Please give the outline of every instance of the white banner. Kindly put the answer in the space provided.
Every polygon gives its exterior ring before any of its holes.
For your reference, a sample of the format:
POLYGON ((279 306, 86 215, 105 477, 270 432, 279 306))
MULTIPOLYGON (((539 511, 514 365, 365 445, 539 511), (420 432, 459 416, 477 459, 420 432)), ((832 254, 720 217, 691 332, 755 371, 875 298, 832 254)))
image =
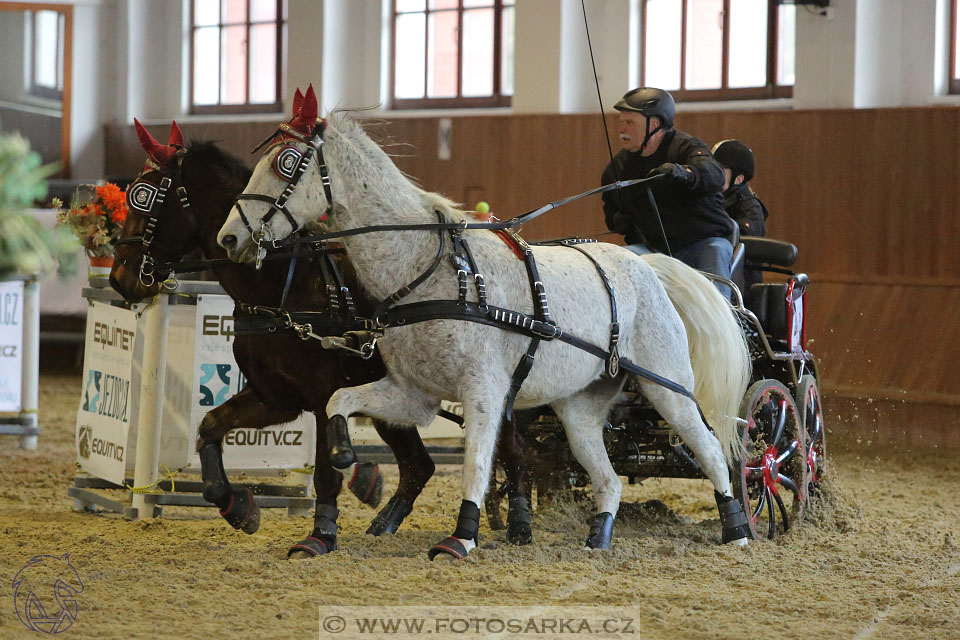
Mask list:
POLYGON ((23 330, 23 303, 24 281, 0 282, 0 412, 18 412, 22 409, 21 398, 23 330))
MULTIPOLYGON (((196 307, 196 325, 193 398, 191 412, 191 442, 195 442, 199 425, 205 414, 235 395, 246 385, 246 380, 236 363, 233 353, 233 323, 234 301, 227 295, 200 295, 196 307)), ((297 468, 313 464, 316 426, 313 413, 304 413, 295 421, 281 425, 259 429, 236 429, 227 434, 223 443, 223 456, 225 469, 297 468)), ((199 467, 199 459, 195 447, 191 447, 192 465, 199 467)))
POLYGON ((94 302, 88 312, 81 396, 76 425, 76 444, 79 463, 85 471, 117 484, 123 484, 131 413, 131 377, 138 319, 133 311, 94 302))

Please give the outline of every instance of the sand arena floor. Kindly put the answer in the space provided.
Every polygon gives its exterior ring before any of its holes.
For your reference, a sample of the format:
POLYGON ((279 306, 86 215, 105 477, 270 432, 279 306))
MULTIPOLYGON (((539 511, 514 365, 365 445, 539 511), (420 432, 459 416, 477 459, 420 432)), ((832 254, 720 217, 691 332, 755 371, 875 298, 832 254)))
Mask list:
MULTIPOLYGON (((452 529, 459 503, 459 468, 441 466, 398 534, 377 539, 363 533, 374 512, 348 494, 341 499, 341 552, 305 561, 286 560, 286 549, 310 530, 313 520, 287 517, 284 510, 264 510, 260 531, 252 537, 231 530, 213 509, 166 508, 163 518, 130 523, 115 515, 75 513, 65 491, 74 474, 73 429, 80 378, 74 375, 41 378, 41 444, 36 452, 21 452, 11 436, 0 441, 0 639, 36 638, 16 617, 11 580, 32 555, 69 553, 84 586, 77 619, 61 638, 317 638, 319 612, 330 605, 502 604, 602 605, 629 607, 637 638, 960 638, 960 469, 953 452, 940 450, 880 450, 843 440, 842 425, 832 424, 829 443, 832 483, 806 522, 775 543, 754 543, 744 550, 719 545, 719 526, 710 486, 704 481, 650 480, 626 489, 610 553, 581 551, 593 503, 570 501, 536 513, 533 545, 520 548, 504 543, 504 533, 481 528, 481 547, 461 563, 429 563, 424 550, 452 529)), ((388 491, 396 484, 396 467, 385 467, 388 491)))

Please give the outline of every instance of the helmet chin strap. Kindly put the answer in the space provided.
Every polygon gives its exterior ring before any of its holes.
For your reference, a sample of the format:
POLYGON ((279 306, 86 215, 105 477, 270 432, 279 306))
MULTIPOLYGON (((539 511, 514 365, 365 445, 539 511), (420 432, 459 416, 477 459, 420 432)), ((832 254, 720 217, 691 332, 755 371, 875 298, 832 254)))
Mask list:
POLYGON ((661 122, 652 132, 650 129, 650 117, 645 116, 646 125, 645 128, 645 136, 638 152, 642 155, 646 148, 650 140, 655 134, 664 129, 664 125, 661 122))

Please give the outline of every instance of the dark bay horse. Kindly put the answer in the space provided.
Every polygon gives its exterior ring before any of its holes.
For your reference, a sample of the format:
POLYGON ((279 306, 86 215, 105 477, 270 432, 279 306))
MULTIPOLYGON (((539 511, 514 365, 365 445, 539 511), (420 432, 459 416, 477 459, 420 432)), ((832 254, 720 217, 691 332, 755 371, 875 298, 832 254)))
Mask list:
MULTIPOLYGON (((308 556, 321 555, 337 548, 337 500, 343 477, 330 463, 325 406, 335 389, 379 380, 386 373, 378 352, 369 360, 322 348, 318 340, 300 340, 293 331, 280 329, 272 333, 234 336, 234 356, 248 383, 238 394, 206 414, 199 428, 198 449, 200 454, 205 498, 219 507, 223 516, 233 527, 252 534, 259 525, 258 509, 249 490, 234 490, 225 476, 222 460, 222 438, 235 428, 260 428, 296 419, 304 410, 315 413, 317 432, 314 484, 316 496, 315 527, 308 537, 292 547, 289 555, 308 556)), ((158 294, 166 273, 151 273, 156 266, 176 261, 198 249, 208 261, 226 258, 225 251, 217 245, 216 236, 236 198, 249 179, 250 172, 240 160, 208 142, 193 143, 185 150, 179 129, 173 123, 169 145, 160 144, 137 122, 138 135, 148 156, 143 172, 128 190, 129 211, 110 277, 111 286, 131 304, 158 294), (150 207, 134 201, 139 183, 147 197, 167 179, 167 196, 150 207)), ((235 300, 237 317, 243 317, 248 306, 281 307, 280 292, 289 280, 283 307, 287 312, 330 310, 329 265, 322 265, 322 255, 303 255, 291 273, 289 259, 266 260, 260 270, 226 261, 211 267, 223 288, 235 300)), ((374 426, 397 460, 400 476, 397 490, 375 518, 366 532, 375 535, 395 532, 436 468, 416 430, 400 429, 375 420, 374 426)), ((525 495, 522 455, 512 428, 504 430, 499 453, 508 475, 512 495, 525 495)), ((374 465, 357 464, 349 487, 363 501, 376 506, 382 480, 374 465)), ((331 256, 355 302, 357 316, 369 315, 375 304, 359 287, 350 264, 341 254, 331 256)), ((515 543, 530 542, 529 507, 523 500, 516 510, 512 500, 508 538, 515 543)), ((326 327, 328 334, 338 336, 346 330, 341 318, 326 327)), ((314 324, 313 333, 324 335, 324 327, 314 324)))

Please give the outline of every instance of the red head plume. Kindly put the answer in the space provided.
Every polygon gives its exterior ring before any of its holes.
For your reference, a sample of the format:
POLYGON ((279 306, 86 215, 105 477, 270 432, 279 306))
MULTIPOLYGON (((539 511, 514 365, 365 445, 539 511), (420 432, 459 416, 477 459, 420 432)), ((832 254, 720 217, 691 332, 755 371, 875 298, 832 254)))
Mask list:
MULTIPOLYGON (((291 123, 291 126, 298 131, 307 135, 311 134, 315 126, 318 113, 318 108, 317 99, 311 83, 300 105, 300 109, 291 123)), ((294 104, 296 113, 296 98, 294 104)))
POLYGON ((162 165, 166 165, 176 155, 176 149, 171 146, 161 144, 147 131, 139 121, 134 118, 135 125, 140 142, 144 150, 162 165))

